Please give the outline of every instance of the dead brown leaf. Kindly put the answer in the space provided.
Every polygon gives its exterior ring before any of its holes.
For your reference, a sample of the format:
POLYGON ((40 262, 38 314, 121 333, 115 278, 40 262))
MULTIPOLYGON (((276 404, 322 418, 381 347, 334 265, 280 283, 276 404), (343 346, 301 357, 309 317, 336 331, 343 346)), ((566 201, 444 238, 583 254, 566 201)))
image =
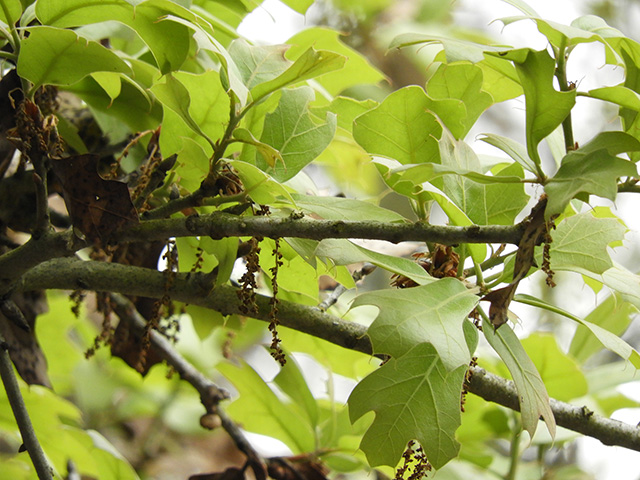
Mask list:
POLYGON ((553 220, 546 221, 544 217, 545 208, 547 203, 547 198, 544 194, 534 207, 525 221, 525 228, 516 254, 513 279, 508 286, 495 290, 484 296, 481 300, 491 302, 489 317, 495 330, 508 321, 508 309, 520 281, 526 277, 531 267, 537 266, 535 262, 535 247, 543 243, 548 237, 549 230, 553 224, 553 220))
POLYGON ((137 213, 132 203, 128 187, 124 183, 114 180, 105 180, 98 173, 98 155, 85 154, 56 160, 52 160, 52 170, 59 179, 62 186, 64 200, 74 227, 79 231, 90 241, 101 244, 107 242, 114 232, 122 228, 133 225, 139 222, 137 213))

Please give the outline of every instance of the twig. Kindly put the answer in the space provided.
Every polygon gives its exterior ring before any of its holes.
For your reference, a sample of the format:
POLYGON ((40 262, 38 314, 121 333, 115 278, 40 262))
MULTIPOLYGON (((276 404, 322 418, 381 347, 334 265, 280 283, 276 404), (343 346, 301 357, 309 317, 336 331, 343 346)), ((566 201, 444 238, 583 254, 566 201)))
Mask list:
MULTIPOLYGON (((152 345, 162 359, 172 366, 182 379, 189 383, 200 393, 202 402, 208 412, 213 411, 221 400, 228 399, 230 395, 205 376, 177 352, 169 340, 156 331, 152 329, 150 338, 152 345)), ((135 308, 132 302, 122 295, 113 292, 111 296, 115 313, 125 322, 141 333, 145 328, 146 321, 135 308)))
MULTIPOLYGON (((334 290, 323 301, 318 304, 317 308, 324 312, 326 311, 337 302, 340 296, 348 290, 344 285, 338 284, 334 290)), ((375 270, 376 266, 371 264, 365 264, 361 269, 354 272, 352 275, 352 277, 356 283, 371 273, 375 270)))
POLYGON ((38 441, 16 379, 11 361, 8 352, 8 345, 0 333, 0 376, 4 385, 8 399, 22 437, 23 443, 31 459, 38 476, 39 480, 46 480, 53 479, 52 470, 38 441))
MULTIPOLYGON (((230 436, 239 450, 245 453, 254 472, 257 480, 266 480, 266 468, 264 462, 246 438, 242 431, 219 406, 220 401, 229 398, 229 394, 207 378, 175 350, 171 342, 155 330, 151 332, 150 339, 153 347, 164 360, 175 369, 182 379, 190 384, 200 393, 202 402, 207 412, 217 415, 220 419, 221 425, 230 436)), ((121 319, 140 332, 144 330, 146 321, 137 311, 132 302, 122 295, 112 293, 110 296, 112 300, 115 312, 121 319)))

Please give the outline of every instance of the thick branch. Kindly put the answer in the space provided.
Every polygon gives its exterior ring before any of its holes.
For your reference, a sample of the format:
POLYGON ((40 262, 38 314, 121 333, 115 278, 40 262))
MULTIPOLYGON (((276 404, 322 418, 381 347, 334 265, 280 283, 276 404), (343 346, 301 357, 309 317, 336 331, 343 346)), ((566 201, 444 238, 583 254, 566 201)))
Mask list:
MULTIPOLYGON (((215 239, 234 236, 293 237, 320 240, 330 238, 353 238, 387 240, 393 242, 414 241, 433 242, 449 245, 463 243, 509 243, 518 244, 523 231, 522 224, 511 226, 470 226, 466 227, 438 226, 420 222, 400 224, 363 221, 340 221, 261 217, 243 217, 222 213, 214 213, 209 215, 145 221, 116 235, 114 242, 131 242, 165 240, 171 237, 210 236, 215 239)), ((72 255, 78 250, 87 246, 86 242, 80 239, 71 231, 60 233, 46 233, 5 254, 0 257, 0 295, 6 294, 13 282, 34 266, 51 259, 72 255)))
MULTIPOLYGON (((159 298, 164 294, 165 279, 162 273, 152 270, 115 264, 83 261, 71 258, 51 260, 38 266, 23 276, 17 290, 52 289, 74 289, 80 286, 85 289, 125 293, 131 295, 159 298)), ((279 319, 281 325, 306 333, 344 347, 372 355, 372 347, 364 326, 343 320, 314 308, 285 301, 279 303, 279 319)), ((618 445, 640 451, 640 429, 617 421, 592 414, 583 408, 552 400, 551 405, 558 425, 598 439, 608 445, 618 445)), ((171 293, 173 299, 219 311, 223 314, 238 314, 240 305, 234 287, 222 286, 214 288, 205 274, 178 274, 171 293)), ((518 397, 512 383, 476 367, 472 367, 468 390, 488 400, 519 411, 518 397)), ((255 317, 269 322, 270 305, 268 297, 257 295, 258 313, 255 317)))
POLYGON ((464 243, 519 243, 522 231, 521 226, 482 226, 474 225, 466 227, 440 226, 421 222, 401 224, 369 221, 313 220, 306 218, 298 219, 291 217, 243 217, 222 213, 214 213, 207 215, 171 219, 146 221, 121 233, 116 239, 120 241, 158 240, 170 237, 203 236, 210 236, 215 239, 234 236, 290 237, 320 240, 331 238, 352 238, 385 240, 395 243, 406 241, 418 241, 438 243, 449 245, 464 243))

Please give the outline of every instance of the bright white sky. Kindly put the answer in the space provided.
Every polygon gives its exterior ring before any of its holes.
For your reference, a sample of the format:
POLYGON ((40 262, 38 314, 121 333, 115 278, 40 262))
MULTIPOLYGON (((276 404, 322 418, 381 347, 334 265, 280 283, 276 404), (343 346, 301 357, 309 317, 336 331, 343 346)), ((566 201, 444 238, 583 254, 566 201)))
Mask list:
MULTIPOLYGON (((523 21, 504 28, 501 22, 491 22, 496 18, 519 15, 520 11, 500 0, 459 0, 456 21, 460 24, 488 29, 505 44, 543 49, 547 47, 546 39, 538 32, 533 22, 523 21)), ((269 44, 285 43, 288 38, 305 27, 305 18, 276 0, 267 0, 240 25, 239 32, 256 43, 269 44)), ((635 480, 639 478, 640 453, 617 447, 606 447, 596 440, 584 438, 579 440, 580 446, 578 457, 581 467, 599 480, 635 480)), ((580 89, 585 90, 606 85, 615 85, 621 81, 623 72, 604 65, 604 51, 594 44, 579 45, 572 54, 568 67, 568 78, 579 82, 580 89)), ((576 18, 587 13, 588 2, 583 0, 530 0, 529 4, 535 8, 540 17, 560 23, 568 24, 576 18)), ((580 98, 572 118, 577 141, 582 144, 604 128, 610 120, 599 110, 594 110, 592 101, 580 98)), ((627 242, 640 244, 640 216, 636 214, 640 208, 639 201, 635 195, 633 199, 626 198, 618 201, 619 212, 631 230, 626 237, 627 242)), ((640 409, 627 409, 615 413, 614 418, 636 425, 640 420, 640 409)), ((516 100, 503 110, 524 126, 524 111, 520 100, 516 100)), ((482 129, 470 134, 470 141, 476 151, 496 155, 496 151, 482 143, 471 141, 475 135, 488 128, 485 124, 482 129)), ((640 381, 620 387, 622 392, 640 401, 640 381)), ((624 261, 624 250, 620 248, 622 256, 618 261, 624 261)), ((615 117, 615 110, 611 118, 615 117)))

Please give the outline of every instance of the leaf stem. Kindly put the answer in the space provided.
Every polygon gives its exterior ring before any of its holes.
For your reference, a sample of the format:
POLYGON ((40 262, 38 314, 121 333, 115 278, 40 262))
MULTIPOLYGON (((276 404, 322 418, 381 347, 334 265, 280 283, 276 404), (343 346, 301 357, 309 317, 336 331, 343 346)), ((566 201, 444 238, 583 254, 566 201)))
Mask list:
POLYGON ((31 459, 38 476, 39 480, 53 480, 52 470, 38 441, 21 393, 8 352, 8 345, 0 333, 0 375, 11 407, 25 447, 31 459))
MULTIPOLYGON (((557 51, 555 76, 558 81, 560 91, 567 92, 575 89, 575 85, 567 83, 566 68, 566 64, 568 57, 568 53, 564 44, 557 51)), ((565 149, 567 153, 575 149, 575 145, 572 127, 571 114, 570 112, 562 122, 562 126, 565 142, 565 149)))
POLYGON ((515 480, 520 458, 520 439, 522 430, 517 424, 511 440, 510 447, 510 461, 509 470, 504 478, 507 480, 515 480))

